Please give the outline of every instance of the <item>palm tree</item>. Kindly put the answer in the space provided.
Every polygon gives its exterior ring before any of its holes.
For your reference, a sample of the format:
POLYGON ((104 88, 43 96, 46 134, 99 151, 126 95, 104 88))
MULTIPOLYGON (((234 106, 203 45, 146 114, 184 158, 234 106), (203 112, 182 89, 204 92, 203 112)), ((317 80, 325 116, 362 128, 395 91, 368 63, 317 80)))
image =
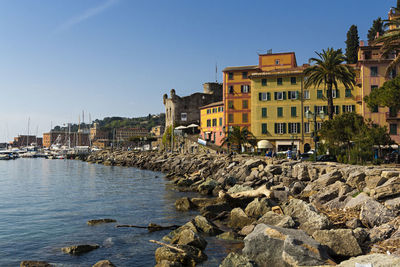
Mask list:
POLYGON ((334 109, 332 92, 333 86, 337 91, 338 83, 342 83, 345 87, 345 88, 352 89, 355 84, 355 79, 356 75, 354 70, 351 66, 343 64, 346 59, 342 53, 341 49, 336 50, 332 48, 328 48, 326 51, 322 49, 322 53, 315 52, 319 58, 312 58, 309 60, 316 63, 308 68, 304 71, 306 77, 305 84, 305 88, 309 88, 310 86, 319 87, 322 83, 327 90, 328 110, 329 119, 333 119, 334 109))
POLYGON ((228 133, 222 141, 221 147, 225 145, 226 144, 234 146, 236 146, 238 149, 239 154, 241 149, 242 145, 247 144, 254 146, 256 142, 256 138, 255 137, 247 128, 247 127, 240 128, 239 126, 234 126, 232 130, 233 131, 228 132, 228 133))
POLYGON ((389 64, 386 70, 386 76, 388 77, 390 72, 400 63, 400 54, 396 52, 400 50, 400 3, 398 0, 397 6, 391 10, 391 13, 395 15, 391 17, 387 20, 385 20, 385 25, 388 29, 383 35, 374 40, 371 44, 374 45, 382 45, 381 49, 382 57, 386 57, 391 54, 395 52, 395 57, 393 61, 389 64))

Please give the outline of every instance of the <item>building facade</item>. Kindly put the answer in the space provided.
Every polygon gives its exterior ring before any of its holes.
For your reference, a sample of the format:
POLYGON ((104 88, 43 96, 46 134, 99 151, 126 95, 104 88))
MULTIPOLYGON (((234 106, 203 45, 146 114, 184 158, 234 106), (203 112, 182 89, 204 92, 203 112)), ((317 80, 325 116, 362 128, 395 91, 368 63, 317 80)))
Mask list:
POLYGON ((177 95, 174 89, 171 90, 169 99, 167 94, 164 94, 163 98, 163 102, 165 107, 165 128, 166 128, 172 125, 177 126, 181 125, 186 126, 191 124, 195 124, 199 125, 200 121, 200 112, 199 108, 208 104, 222 100, 222 85, 219 83, 205 83, 203 86, 203 93, 195 93, 189 96, 181 97, 177 95))
POLYGON ((11 145, 14 147, 20 147, 29 146, 33 144, 35 144, 39 147, 42 147, 43 143, 43 139, 34 135, 20 135, 16 137, 15 136, 11 145))
POLYGON ((143 128, 118 128, 117 130, 116 128, 115 137, 117 142, 120 142, 129 141, 130 136, 131 137, 143 137, 148 135, 149 133, 149 131, 147 129, 143 128))
POLYGON ((200 109, 200 135, 203 140, 213 143, 219 146, 222 144, 222 141, 225 136, 224 117, 224 105, 223 101, 219 101, 202 107, 200 109))
POLYGON ((80 146, 90 146, 89 133, 79 132, 72 132, 70 133, 62 131, 51 131, 47 133, 43 133, 43 147, 49 148, 52 145, 63 145, 71 147, 80 146))
POLYGON ((94 123, 93 125, 94 126, 90 128, 90 140, 93 141, 100 139, 108 139, 108 132, 101 130, 100 127, 98 123, 94 123))
POLYGON ((152 127, 151 131, 150 132, 153 136, 158 137, 162 136, 164 132, 165 127, 161 125, 156 126, 152 127))

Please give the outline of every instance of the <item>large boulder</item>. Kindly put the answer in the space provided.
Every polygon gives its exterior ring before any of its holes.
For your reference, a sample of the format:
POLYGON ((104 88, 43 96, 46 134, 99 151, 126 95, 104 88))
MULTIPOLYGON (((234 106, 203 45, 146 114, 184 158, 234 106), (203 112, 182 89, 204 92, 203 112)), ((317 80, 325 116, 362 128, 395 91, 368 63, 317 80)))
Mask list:
POLYGON ((384 206, 378 202, 374 200, 367 200, 363 206, 362 204, 360 215, 360 219, 363 224, 369 227, 372 227, 380 225, 386 223, 395 218, 395 216, 392 211, 389 210, 384 206))
POLYGON ((176 235, 175 235, 171 243, 173 244, 186 245, 193 246, 202 250, 204 250, 207 244, 206 240, 195 232, 189 229, 185 229, 181 231, 176 235))
POLYGON ((99 261, 95 264, 91 267, 116 267, 111 261, 107 260, 101 260, 102 261, 99 261))
POLYGON ((162 261, 156 264, 155 267, 184 267, 181 263, 177 262, 173 262, 166 260, 162 260, 162 261))
POLYGON ((400 258, 391 255, 383 254, 368 254, 370 255, 365 255, 352 258, 348 260, 342 262, 336 267, 351 267, 360 266, 386 267, 391 267, 400 266, 400 258))
POLYGON ((279 214, 272 211, 270 211, 266 213, 257 221, 258 224, 262 223, 264 224, 276 226, 286 228, 292 228, 295 226, 295 222, 293 220, 290 216, 286 215, 279 214))
POLYGON ((364 172, 360 170, 356 170, 356 171, 350 173, 348 178, 346 182, 349 185, 354 188, 356 188, 360 190, 364 188, 366 184, 365 181, 365 176, 366 178, 365 172, 364 172))
POLYGON ((168 247, 160 247, 156 249, 155 255, 156 263, 160 263, 164 260, 171 262, 179 263, 185 266, 196 266, 197 264, 207 260, 207 256, 199 249, 191 246, 185 245, 176 245, 177 248, 184 251, 184 252, 179 251, 168 247))
POLYGON ((323 214, 318 213, 314 206, 305 202, 305 201, 297 199, 292 199, 288 202, 282 206, 284 213, 285 214, 290 216, 296 221, 300 224, 300 228, 310 235, 312 235, 314 231, 328 229, 331 224, 328 218, 323 214))
POLYGON ((197 228, 193 222, 194 221, 190 221, 180 227, 172 231, 162 238, 162 239, 164 242, 168 242, 170 243, 174 240, 175 236, 179 235, 179 233, 186 229, 190 229, 192 231, 196 233, 198 233, 198 229, 197 228))
POLYGON ((238 184, 235 185, 228 190, 229 195, 230 194, 237 193, 250 190, 253 190, 253 188, 249 186, 245 186, 238 184))
POLYGON ((309 181, 310 179, 308 168, 308 166, 304 164, 297 164, 293 167, 292 176, 292 177, 296 178, 301 181, 309 181))
POLYGON ((381 199, 398 195, 400 194, 400 177, 397 176, 389 179, 383 184, 379 186, 372 190, 371 191, 372 194, 375 199, 381 199))
POLYGON ((84 244, 80 245, 76 245, 68 247, 64 247, 60 250, 62 250, 62 252, 69 254, 74 254, 74 255, 86 253, 99 248, 100 246, 97 244, 84 244))
POLYGON ((23 261, 20 263, 20 267, 50 267, 55 266, 48 263, 49 262, 42 261, 23 261))
POLYGON ((251 218, 248 217, 244 211, 240 208, 236 208, 231 211, 231 212, 229 221, 228 226, 235 229, 240 229, 247 225, 248 225, 255 221, 255 219, 251 218))
POLYGON ((177 210, 182 211, 187 211, 195 208, 194 204, 191 201, 188 197, 184 197, 175 201, 175 206, 177 210))
POLYGON ((328 255, 326 250, 316 241, 302 231, 294 229, 289 229, 262 224, 258 224, 252 233, 245 237, 244 241, 245 245, 242 253, 251 260, 254 260, 257 266, 272 266, 277 267, 300 266, 311 266, 329 264, 333 264, 328 255))
POLYGON ((257 198, 250 203, 249 203, 245 209, 245 212, 249 217, 258 218, 262 216, 267 212, 271 210, 271 206, 270 202, 267 198, 263 198, 260 200, 257 198))
POLYGON ((335 256, 357 256, 363 253, 351 229, 333 229, 331 230, 318 230, 313 233, 313 238, 320 243, 329 247, 335 256))
POLYGON ((216 181, 210 178, 207 179, 207 180, 199 185, 197 189, 202 194, 211 194, 213 190, 218 184, 216 181))
POLYGON ((226 257, 221 263, 219 266, 220 267, 256 267, 255 263, 251 261, 244 255, 233 252, 230 252, 226 257))
POLYGON ((222 233, 222 231, 214 224, 206 219, 205 217, 199 215, 194 218, 193 222, 197 229, 206 234, 212 236, 222 233))

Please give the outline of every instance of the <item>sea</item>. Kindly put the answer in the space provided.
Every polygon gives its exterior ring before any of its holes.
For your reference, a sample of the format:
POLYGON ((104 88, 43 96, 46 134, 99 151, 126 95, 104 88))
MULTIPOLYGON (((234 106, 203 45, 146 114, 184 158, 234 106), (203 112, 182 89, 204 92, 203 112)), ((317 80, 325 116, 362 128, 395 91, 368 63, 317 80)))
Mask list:
MULTIPOLYGON (((0 266, 18 266, 22 260, 42 260, 58 266, 93 266, 97 261, 108 259, 117 266, 155 266, 154 253, 158 246, 148 240, 160 240, 169 230, 150 233, 145 229, 131 228, 117 228, 115 224, 125 224, 147 226, 150 222, 162 225, 182 225, 197 215, 197 211, 181 212, 175 210, 174 201, 184 196, 195 196, 194 193, 180 192, 174 189, 161 173, 128 167, 106 166, 74 160, 19 159, 0 162, 0 266), (78 244, 99 244, 100 248, 91 252, 77 256, 63 253, 60 248, 78 244), (87 220, 109 218, 117 220, 117 223, 105 224, 94 226, 87 225, 87 220)), ((200 266, 217 266, 230 251, 231 245, 214 237, 207 237, 208 246, 205 251, 209 259, 200 266)))

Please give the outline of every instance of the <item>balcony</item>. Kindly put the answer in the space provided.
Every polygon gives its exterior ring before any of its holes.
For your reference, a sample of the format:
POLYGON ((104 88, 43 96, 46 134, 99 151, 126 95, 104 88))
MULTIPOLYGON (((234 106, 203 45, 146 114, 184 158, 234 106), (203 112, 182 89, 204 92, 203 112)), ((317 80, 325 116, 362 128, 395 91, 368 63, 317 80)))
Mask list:
POLYGON ((385 113, 386 119, 387 120, 400 120, 400 117, 398 113, 396 114, 390 113, 392 112, 387 112, 385 113))

